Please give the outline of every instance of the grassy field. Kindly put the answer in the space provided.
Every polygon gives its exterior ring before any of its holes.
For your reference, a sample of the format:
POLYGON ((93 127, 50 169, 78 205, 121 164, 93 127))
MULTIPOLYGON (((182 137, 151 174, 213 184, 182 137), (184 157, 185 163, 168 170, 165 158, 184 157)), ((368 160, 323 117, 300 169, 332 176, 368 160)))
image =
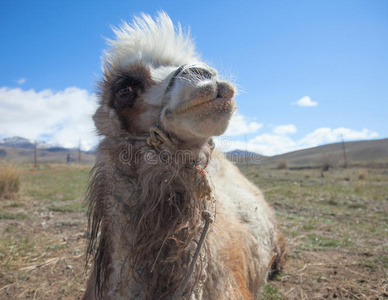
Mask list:
MULTIPOLYGON (((282 273, 265 287, 264 299, 386 299, 388 284, 388 171, 379 169, 373 170, 347 169, 331 170, 323 173, 319 170, 295 171, 270 169, 269 167, 241 166, 243 173, 263 190, 268 200, 275 209, 284 234, 288 242, 289 259, 282 273)), ((85 286, 84 259, 87 222, 82 202, 87 183, 90 166, 46 165, 37 170, 27 167, 20 167, 21 177, 21 191, 14 198, 0 200, 0 299, 80 299, 85 286)))
POLYGON ((264 299, 388 299, 388 170, 377 170, 341 169, 324 172, 317 170, 300 171, 276 170, 254 166, 242 166, 241 169, 246 176, 263 190, 267 199, 275 209, 282 229, 287 238, 288 243, 289 259, 282 274, 266 286, 264 299))
POLYGON ((85 213, 82 203, 87 183, 90 166, 47 165, 37 170, 27 167, 21 168, 21 192, 13 199, 2 199, 0 203, 0 299, 77 299, 81 297, 86 278, 84 271, 85 235, 87 225, 85 213))

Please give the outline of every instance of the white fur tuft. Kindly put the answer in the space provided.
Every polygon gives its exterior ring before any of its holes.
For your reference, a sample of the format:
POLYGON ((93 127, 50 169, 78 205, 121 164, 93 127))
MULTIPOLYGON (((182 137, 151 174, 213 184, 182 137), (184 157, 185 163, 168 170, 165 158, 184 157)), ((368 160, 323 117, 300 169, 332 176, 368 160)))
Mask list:
POLYGON ((110 51, 105 52, 105 61, 109 67, 115 68, 118 67, 124 67, 138 62, 142 62, 155 67, 164 66, 179 66, 183 64, 199 62, 200 60, 199 56, 195 53, 195 46, 189 36, 189 32, 185 33, 182 29, 180 24, 175 28, 169 16, 162 11, 157 14, 155 20, 147 14, 142 13, 140 16, 135 17, 133 23, 129 24, 125 22, 117 28, 112 28, 117 38, 112 40, 108 39, 108 43, 111 47, 110 51))

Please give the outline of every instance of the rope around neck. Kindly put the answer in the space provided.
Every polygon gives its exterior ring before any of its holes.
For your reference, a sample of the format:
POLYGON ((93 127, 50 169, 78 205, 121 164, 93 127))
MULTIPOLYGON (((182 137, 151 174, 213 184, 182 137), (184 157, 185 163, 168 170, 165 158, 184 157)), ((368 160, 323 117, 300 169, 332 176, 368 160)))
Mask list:
POLYGON ((156 126, 152 126, 149 131, 150 135, 147 139, 147 143, 150 147, 151 146, 160 151, 166 150, 170 150, 172 152, 176 152, 177 148, 163 131, 162 131, 156 126))
MULTIPOLYGON (((168 150, 174 154, 178 149, 167 135, 157 126, 152 126, 149 130, 149 135, 133 135, 129 134, 125 135, 122 135, 123 139, 128 141, 132 140, 139 141, 146 141, 149 146, 154 148, 154 149, 159 151, 168 150)), ((213 139, 209 139, 208 144, 212 153, 215 146, 213 139)))
POLYGON ((177 151, 177 148, 164 132, 157 126, 154 126, 149 129, 149 135, 132 135, 130 134, 121 136, 126 140, 128 141, 132 140, 139 141, 146 141, 146 142, 149 146, 154 148, 154 149, 159 151, 168 150, 173 153, 177 151))
POLYGON ((203 243, 206 238, 207 234, 210 224, 214 222, 214 217, 209 211, 205 210, 202 213, 203 219, 204 217, 205 223, 204 228, 200 239, 197 245, 197 247, 192 260, 188 271, 174 296, 174 300, 176 300, 180 297, 181 297, 192 274, 194 269, 195 264, 197 260, 202 247, 203 243))

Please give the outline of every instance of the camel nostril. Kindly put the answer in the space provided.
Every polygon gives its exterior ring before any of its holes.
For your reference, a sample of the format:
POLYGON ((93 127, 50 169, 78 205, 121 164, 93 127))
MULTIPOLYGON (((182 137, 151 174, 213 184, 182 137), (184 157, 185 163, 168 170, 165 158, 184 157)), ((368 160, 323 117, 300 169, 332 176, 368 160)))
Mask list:
POLYGON ((221 98, 220 89, 221 91, 220 85, 221 84, 217 83, 217 98, 221 98))
POLYGON ((229 83, 227 82, 218 82, 217 85, 217 98, 229 98, 229 99, 233 98, 235 91, 234 87, 229 83))

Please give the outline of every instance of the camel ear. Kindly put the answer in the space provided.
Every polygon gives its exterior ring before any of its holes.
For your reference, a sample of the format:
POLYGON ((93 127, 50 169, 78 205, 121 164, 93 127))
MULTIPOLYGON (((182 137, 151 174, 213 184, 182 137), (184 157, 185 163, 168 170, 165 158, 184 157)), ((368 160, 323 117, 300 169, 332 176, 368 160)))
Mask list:
POLYGON ((127 75, 122 76, 118 77, 112 86, 112 93, 113 99, 111 99, 111 107, 119 111, 120 111, 126 108, 132 108, 135 104, 136 101, 141 93, 144 92, 144 83, 140 80, 127 75))

